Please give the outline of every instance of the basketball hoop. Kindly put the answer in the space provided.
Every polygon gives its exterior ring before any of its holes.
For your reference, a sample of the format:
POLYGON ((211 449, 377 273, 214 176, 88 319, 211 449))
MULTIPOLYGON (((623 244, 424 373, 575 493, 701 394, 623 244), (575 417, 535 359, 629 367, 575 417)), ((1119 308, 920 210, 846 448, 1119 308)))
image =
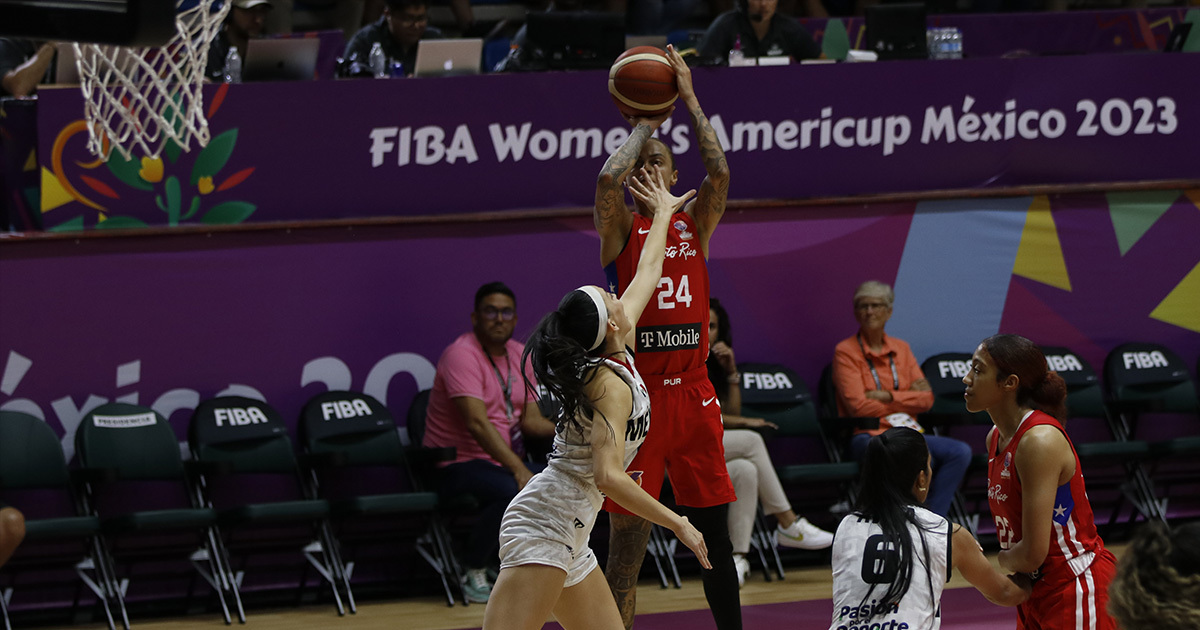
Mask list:
POLYGON ((148 157, 158 157, 168 142, 173 141, 184 151, 189 151, 193 137, 200 146, 207 146, 210 136, 203 106, 202 88, 209 44, 216 35, 231 4, 220 0, 178 0, 176 18, 177 33, 166 45, 159 47, 131 47, 86 43, 74 43, 85 106, 85 117, 89 131, 88 150, 106 161, 114 148, 127 160, 134 159, 130 151, 136 146, 148 157))

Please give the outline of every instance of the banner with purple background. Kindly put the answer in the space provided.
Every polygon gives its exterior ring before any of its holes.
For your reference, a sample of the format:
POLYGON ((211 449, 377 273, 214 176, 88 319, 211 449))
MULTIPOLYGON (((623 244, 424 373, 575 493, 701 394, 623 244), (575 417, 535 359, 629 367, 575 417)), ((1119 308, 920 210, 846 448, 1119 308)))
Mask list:
MULTIPOLYGON (((565 292, 586 282, 604 282, 598 262, 599 243, 590 217, 564 219, 173 234, 95 239, 45 239, 5 244, 0 257, 0 408, 34 412, 61 433, 65 449, 83 413, 103 402, 117 400, 152 406, 169 417, 182 440, 191 411, 199 401, 228 391, 268 400, 293 424, 305 399, 329 389, 357 389, 378 397, 402 420, 414 392, 431 386, 437 357, 456 336, 470 329, 473 293, 483 283, 502 279, 518 296, 517 338, 523 338, 565 292)), ((1164 343, 1195 367, 1200 351, 1200 189, 730 211, 712 240, 709 264, 712 292, 729 310, 739 360, 784 363, 814 386, 836 343, 856 330, 851 301, 856 284, 872 278, 895 284, 897 300, 888 332, 910 342, 919 360, 941 352, 970 352, 981 339, 998 331, 1021 333, 1043 344, 1068 346, 1099 369, 1108 350, 1131 340, 1164 343)), ((698 173, 685 174, 680 185, 695 185, 698 173)), ((1143 429, 1170 432, 1170 424, 1143 429)))
MULTIPOLYGON (((581 72, 405 80, 372 80, 207 86, 205 96, 213 139, 207 148, 166 152, 162 159, 98 162, 85 152, 79 91, 43 89, 38 106, 39 161, 43 170, 42 207, 45 229, 252 222, 591 206, 596 174, 606 156, 625 139, 628 128, 607 96, 605 72, 581 72)), ((1200 76, 1200 55, 1163 54, 902 62, 749 68, 698 68, 693 71, 698 94, 726 150, 733 173, 731 199, 795 199, 928 190, 1200 178, 1200 117, 1195 76, 1200 76)), ((683 175, 702 171, 688 114, 679 110, 659 134, 676 153, 683 175)))

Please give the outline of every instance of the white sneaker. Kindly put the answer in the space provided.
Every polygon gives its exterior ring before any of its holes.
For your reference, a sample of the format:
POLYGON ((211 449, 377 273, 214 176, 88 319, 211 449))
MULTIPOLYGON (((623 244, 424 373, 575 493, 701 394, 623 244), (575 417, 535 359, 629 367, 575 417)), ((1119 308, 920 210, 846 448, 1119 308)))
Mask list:
POLYGON ((739 588, 743 587, 751 571, 750 564, 743 554, 734 554, 733 557, 735 568, 737 573, 739 588))
POLYGON ((832 546, 834 535, 829 532, 816 527, 803 518, 797 518, 789 528, 776 527, 776 541, 779 546, 810 550, 818 550, 832 546))
POLYGON ((475 603, 486 603, 489 598, 491 590, 491 584, 489 583, 485 569, 468 569, 463 577, 462 588, 463 594, 467 601, 475 603))

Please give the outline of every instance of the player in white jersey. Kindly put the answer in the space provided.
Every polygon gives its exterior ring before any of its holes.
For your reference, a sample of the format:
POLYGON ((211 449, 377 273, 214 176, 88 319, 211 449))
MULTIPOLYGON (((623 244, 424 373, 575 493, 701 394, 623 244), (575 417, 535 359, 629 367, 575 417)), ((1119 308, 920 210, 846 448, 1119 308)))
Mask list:
POLYGON ((584 286, 567 294, 555 310, 542 319, 528 341, 522 361, 531 361, 536 378, 563 407, 557 423, 554 449, 547 469, 536 475, 514 499, 505 514, 500 531, 501 570, 485 610, 484 630, 541 628, 552 613, 566 630, 588 628, 625 629, 612 594, 587 543, 604 494, 642 518, 671 529, 697 556, 704 568, 711 568, 702 534, 685 519, 660 504, 625 472, 650 426, 649 395, 632 359, 635 327, 661 276, 668 227, 673 213, 696 191, 674 198, 658 173, 629 182, 632 193, 653 209, 654 217, 634 279, 619 299, 595 286, 584 286))
POLYGON ((989 600, 999 605, 1016 606, 1027 599, 1032 585, 1024 574, 1006 577, 991 566, 974 537, 967 530, 922 507, 932 475, 930 455, 923 436, 913 429, 897 427, 871 438, 863 458, 862 489, 853 512, 843 519, 835 535, 833 550, 833 612, 830 630, 866 630, 870 628, 907 628, 911 630, 937 630, 941 625, 940 597, 954 567, 989 600))

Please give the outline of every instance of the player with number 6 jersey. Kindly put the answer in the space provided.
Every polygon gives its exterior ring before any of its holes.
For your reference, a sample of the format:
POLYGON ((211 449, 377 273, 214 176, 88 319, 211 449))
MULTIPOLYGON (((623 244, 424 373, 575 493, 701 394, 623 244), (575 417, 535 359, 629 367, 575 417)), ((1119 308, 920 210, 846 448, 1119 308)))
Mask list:
MULTIPOLYGON (((635 350, 650 397, 655 424, 629 470, 640 472, 643 486, 653 497, 659 495, 667 469, 678 506, 704 535, 713 567, 702 574, 705 593, 719 630, 741 629, 739 589, 727 524, 728 504, 736 498, 724 459, 720 405, 707 375, 709 296, 707 262, 709 240, 725 210, 730 170, 715 133, 696 99, 689 68, 671 46, 666 53, 676 74, 680 100, 689 111, 707 174, 695 199, 672 217, 667 237, 662 276, 638 324, 635 350)), ((652 223, 645 204, 634 198, 635 212, 628 210, 623 185, 659 173, 669 187, 679 180, 670 147, 651 135, 669 118, 670 112, 657 117, 629 119, 634 127, 624 144, 608 158, 597 179, 594 219, 601 241, 601 262, 609 279, 609 290, 620 294, 631 281, 652 223)), ((650 524, 609 502, 604 506, 610 513, 610 553, 605 573, 627 628, 632 627, 636 594, 636 583, 650 533, 650 524)))

